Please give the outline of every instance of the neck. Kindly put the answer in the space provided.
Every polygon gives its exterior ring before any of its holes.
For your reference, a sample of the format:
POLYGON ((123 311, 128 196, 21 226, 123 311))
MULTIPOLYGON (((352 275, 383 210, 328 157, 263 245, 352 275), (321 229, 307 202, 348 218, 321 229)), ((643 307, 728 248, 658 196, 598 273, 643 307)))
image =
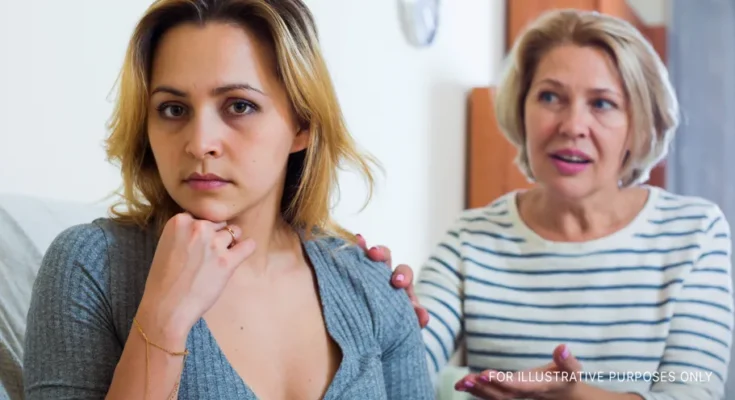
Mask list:
POLYGON ((622 189, 616 187, 603 190, 581 199, 571 199, 560 196, 545 188, 540 188, 531 195, 527 204, 528 214, 538 227, 545 231, 552 232, 567 240, 588 240, 607 235, 618 230, 632 221, 644 205, 647 197, 646 190, 638 188, 622 189))
POLYGON ((288 223, 282 217, 277 204, 274 206, 258 205, 230 220, 229 224, 238 226, 242 230, 241 241, 247 238, 254 239, 256 246, 255 251, 243 264, 248 270, 257 274, 266 273, 273 257, 293 250, 297 245, 296 234, 288 223))

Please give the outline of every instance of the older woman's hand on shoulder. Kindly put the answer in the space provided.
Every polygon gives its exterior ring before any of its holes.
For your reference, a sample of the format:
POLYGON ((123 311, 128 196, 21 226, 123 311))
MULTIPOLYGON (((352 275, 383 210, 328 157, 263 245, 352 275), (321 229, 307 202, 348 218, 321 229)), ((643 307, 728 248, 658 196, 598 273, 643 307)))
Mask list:
MULTIPOLYGON (((392 274, 391 283, 394 287, 401 289, 405 289, 413 306, 421 328, 425 327, 429 321, 429 315, 426 309, 421 306, 415 293, 413 282, 413 270, 407 264, 401 264, 396 267, 392 274)), ((370 259, 377 262, 385 262, 388 268, 392 268, 392 263, 391 252, 389 248, 384 246, 376 246, 368 248, 366 240, 363 236, 357 234, 358 243, 370 259)))

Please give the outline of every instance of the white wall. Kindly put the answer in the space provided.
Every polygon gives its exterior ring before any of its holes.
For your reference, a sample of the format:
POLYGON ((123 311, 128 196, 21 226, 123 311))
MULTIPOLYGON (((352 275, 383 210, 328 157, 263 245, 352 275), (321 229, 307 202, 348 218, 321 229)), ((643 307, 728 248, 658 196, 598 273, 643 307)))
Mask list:
POLYGON ((668 14, 671 0, 627 0, 628 4, 636 11, 645 24, 658 25, 666 24, 669 20, 668 14))
POLYGON ((116 170, 106 165, 102 148, 106 122, 112 106, 107 97, 112 87, 122 61, 127 40, 135 21, 147 4, 147 0, 106 1, 94 0, 59 1, 49 0, 27 1, 0 0, 0 107, 0 190, 64 199, 89 200, 100 198, 118 186, 119 180, 116 170))
MULTIPOLYGON (((471 87, 488 85, 496 76, 504 41, 504 1, 458 0, 442 2, 441 27, 434 47, 423 49, 411 48, 404 40, 399 26, 397 0, 307 0, 317 19, 325 52, 350 127, 360 144, 380 159, 387 173, 380 180, 373 202, 362 214, 356 214, 363 201, 360 183, 343 179, 341 202, 335 212, 348 227, 392 248, 397 261, 420 266, 439 237, 464 204, 465 129, 466 97, 471 87)), ((112 105, 109 98, 131 29, 151 0, 39 0, 31 1, 0 0, 0 149, 0 192, 11 192, 69 200, 94 201, 107 195, 119 185, 118 171, 105 162, 102 143, 112 105)))

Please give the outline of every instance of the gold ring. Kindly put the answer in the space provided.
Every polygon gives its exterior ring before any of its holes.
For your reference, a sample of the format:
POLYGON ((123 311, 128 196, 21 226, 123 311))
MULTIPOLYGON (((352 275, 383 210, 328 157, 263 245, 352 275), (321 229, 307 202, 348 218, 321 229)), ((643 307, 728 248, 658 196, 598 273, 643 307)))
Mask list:
POLYGON ((234 231, 228 226, 227 225, 224 229, 228 231, 230 234, 232 238, 232 240, 230 244, 228 245, 228 249, 232 247, 236 244, 236 239, 234 231))

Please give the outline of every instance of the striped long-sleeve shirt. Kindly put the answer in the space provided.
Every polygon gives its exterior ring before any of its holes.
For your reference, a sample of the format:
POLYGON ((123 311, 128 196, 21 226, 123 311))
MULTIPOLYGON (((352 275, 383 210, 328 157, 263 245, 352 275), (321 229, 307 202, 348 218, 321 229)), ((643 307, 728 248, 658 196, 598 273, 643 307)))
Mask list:
POLYGON ((538 367, 551 361, 553 348, 565 343, 582 364, 586 383, 617 392, 635 392, 647 399, 718 399, 722 397, 728 372, 733 323, 733 306, 730 227, 718 206, 701 198, 674 195, 658 188, 649 187, 650 195, 644 208, 628 226, 606 237, 581 243, 555 242, 543 239, 523 223, 516 207, 515 192, 503 196, 486 207, 465 211, 447 233, 419 275, 416 288, 421 304, 428 309, 431 319, 423 333, 430 367, 436 373, 445 365, 462 338, 466 341, 468 366, 476 372, 486 369, 514 371, 538 367))

